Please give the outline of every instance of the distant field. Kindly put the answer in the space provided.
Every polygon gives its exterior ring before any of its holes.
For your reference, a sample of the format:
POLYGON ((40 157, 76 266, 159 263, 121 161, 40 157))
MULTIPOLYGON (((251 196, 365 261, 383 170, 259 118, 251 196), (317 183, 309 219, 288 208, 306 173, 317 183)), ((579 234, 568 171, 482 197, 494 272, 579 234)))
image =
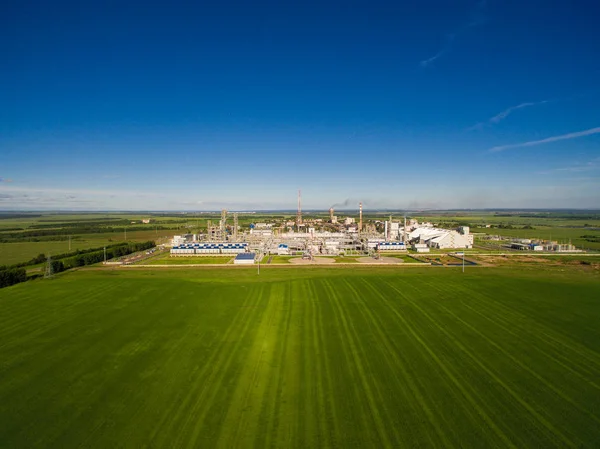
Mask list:
POLYGON ((86 269, 62 274, 51 280, 37 280, 0 290, 0 447, 83 447, 266 448, 369 447, 384 448, 597 447, 600 437, 600 311, 598 271, 562 269, 472 269, 463 275, 456 269, 345 267, 329 268, 309 267, 289 269, 266 266, 259 276, 255 269, 86 269))
POLYGON ((498 235, 519 238, 527 238, 534 239, 539 238, 548 240, 559 241, 562 243, 568 243, 570 242, 580 248, 600 250, 600 242, 589 242, 582 238, 583 235, 589 235, 594 237, 600 239, 600 231, 592 230, 568 228, 539 227, 531 230, 525 229, 501 229, 493 228, 473 229, 472 232, 480 232, 492 235, 498 235))

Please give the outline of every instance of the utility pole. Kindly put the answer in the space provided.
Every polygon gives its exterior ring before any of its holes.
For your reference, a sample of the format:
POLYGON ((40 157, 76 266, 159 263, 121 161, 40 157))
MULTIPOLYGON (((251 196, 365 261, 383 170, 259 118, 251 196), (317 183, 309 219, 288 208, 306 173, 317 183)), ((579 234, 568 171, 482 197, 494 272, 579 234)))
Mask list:
POLYGON ((465 258, 464 260, 465 254, 463 250, 462 257, 462 273, 464 273, 465 265, 465 258))
POLYGON ((104 264, 106 264, 106 247, 104 247, 104 264))
POLYGON ((48 254, 45 273, 44 277, 47 278, 45 279, 52 278, 54 274, 53 269, 53 264, 50 253, 48 254))
POLYGON ((125 227, 124 229, 124 236, 125 242, 127 240, 126 229, 125 227))
POLYGON ((69 235, 68 238, 68 243, 69 253, 71 250, 71 235, 69 235))

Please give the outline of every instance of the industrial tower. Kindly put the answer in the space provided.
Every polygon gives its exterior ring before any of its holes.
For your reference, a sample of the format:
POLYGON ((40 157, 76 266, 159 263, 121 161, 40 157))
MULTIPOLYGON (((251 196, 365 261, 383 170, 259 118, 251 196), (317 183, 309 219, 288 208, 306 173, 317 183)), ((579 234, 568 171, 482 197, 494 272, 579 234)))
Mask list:
POLYGON ((226 236, 226 227, 227 213, 227 209, 222 209, 221 214, 220 228, 221 236, 220 236, 222 240, 225 240, 226 236))
POLYGON ((359 221, 358 232, 361 233, 363 228, 363 223, 362 206, 362 202, 360 202, 359 205, 359 221))

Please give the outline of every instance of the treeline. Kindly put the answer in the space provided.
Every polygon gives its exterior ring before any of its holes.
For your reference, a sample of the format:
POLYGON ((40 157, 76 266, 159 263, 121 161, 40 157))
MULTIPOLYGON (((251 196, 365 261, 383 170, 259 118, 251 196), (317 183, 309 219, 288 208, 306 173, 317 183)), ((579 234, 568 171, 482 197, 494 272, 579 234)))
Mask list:
POLYGON ((0 213, 0 219, 9 219, 30 218, 37 218, 42 216, 43 215, 37 214, 31 214, 11 213, 0 213))
MULTIPOLYGON (((56 261, 62 263, 62 269, 56 270, 53 272, 60 272, 72 268, 95 264, 104 261, 104 250, 99 250, 82 254, 56 261)), ((141 251, 155 247, 155 241, 147 241, 115 246, 106 248, 106 260, 127 255, 136 252, 141 251)))
POLYGON ((596 243, 600 243, 600 235, 582 235, 581 238, 586 240, 587 242, 596 243))
MULTIPOLYGON (((35 265, 45 262, 47 259, 47 255, 41 253, 36 256, 28 261, 10 265, 8 266, 0 266, 0 269, 4 269, 24 267, 35 265)), ((73 251, 54 255, 51 259, 58 260, 70 257, 98 251, 103 250, 104 247, 97 247, 95 248, 84 249, 80 249, 73 251)), ((115 247, 124 247, 128 245, 128 243, 123 242, 105 246, 107 249, 115 247)))
MULTIPOLYGON (((104 261, 104 248, 97 250, 89 250, 83 254, 56 256, 56 259, 51 261, 52 273, 58 273, 73 268, 98 263, 104 261)), ((140 242, 114 245, 106 248, 106 258, 110 259, 123 256, 155 247, 155 241, 148 241, 146 242, 140 242)), ((0 288, 27 281, 27 276, 26 271, 22 264, 18 264, 19 266, 0 267, 0 288)), ((43 262, 47 258, 41 253, 26 264, 35 264, 43 262)))
POLYGON ((530 213, 495 213, 494 216, 497 217, 510 217, 533 218, 563 219, 572 219, 576 220, 591 219, 600 219, 600 214, 578 213, 563 213, 543 212, 537 213, 534 212, 530 213))
POLYGON ((118 217, 96 217, 92 218, 88 218, 66 219, 56 219, 58 218, 42 219, 38 220, 38 222, 55 223, 72 223, 91 222, 118 221, 125 220, 129 223, 129 220, 118 217))
POLYGON ((7 268, 5 269, 0 269, 0 288, 1 288, 16 284, 27 280, 27 276, 25 268, 7 268))
POLYGON ((37 229, 60 228, 78 228, 89 229, 100 226, 105 225, 128 225, 130 222, 130 220, 122 219, 114 220, 116 219, 108 220, 96 220, 83 223, 81 221, 65 222, 47 222, 43 224, 38 224, 29 226, 29 229, 37 229))
POLYGON ((172 229, 172 227, 146 225, 146 226, 111 227, 109 226, 103 227, 89 226, 77 227, 65 229, 44 229, 28 230, 17 232, 8 232, 0 234, 0 243, 7 243, 19 241, 59 240, 63 240, 70 235, 104 233, 119 233, 125 230, 131 232, 135 231, 166 230, 172 229))

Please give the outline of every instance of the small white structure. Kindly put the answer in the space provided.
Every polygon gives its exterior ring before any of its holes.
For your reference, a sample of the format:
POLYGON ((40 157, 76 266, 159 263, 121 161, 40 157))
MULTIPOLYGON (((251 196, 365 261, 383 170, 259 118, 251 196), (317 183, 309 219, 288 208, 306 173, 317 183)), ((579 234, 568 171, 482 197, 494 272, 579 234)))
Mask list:
POLYGON ((279 244, 277 248, 277 254, 280 255, 289 255, 289 246, 286 244, 282 244, 284 243, 280 244, 279 244))
POLYGON ((413 250, 414 250, 418 253, 426 253, 430 252, 430 248, 426 245, 428 244, 421 243, 417 243, 413 245, 413 250))

